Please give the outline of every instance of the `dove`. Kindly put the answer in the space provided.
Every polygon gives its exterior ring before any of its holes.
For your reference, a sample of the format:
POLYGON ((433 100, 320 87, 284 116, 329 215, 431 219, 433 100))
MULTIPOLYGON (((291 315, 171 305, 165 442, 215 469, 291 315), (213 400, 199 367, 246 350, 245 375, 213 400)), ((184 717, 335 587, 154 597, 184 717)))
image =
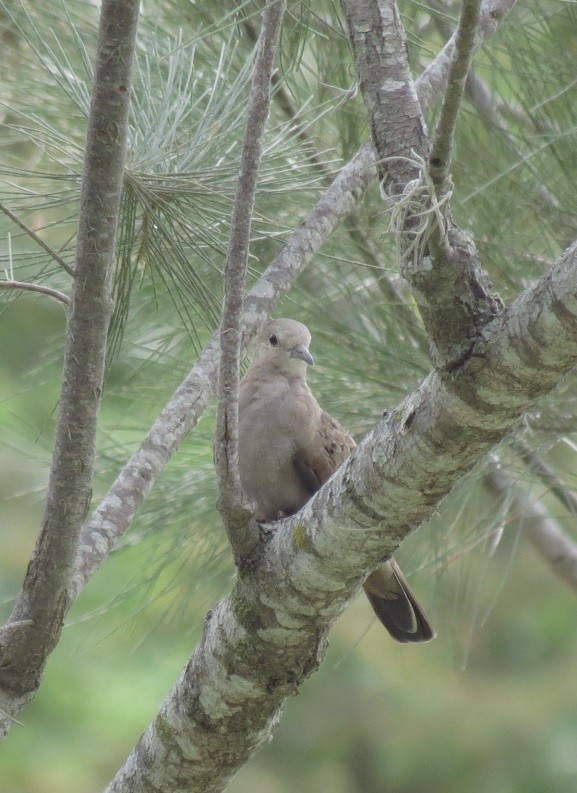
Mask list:
MULTIPOLYGON (((268 322, 258 334, 256 351, 249 369, 241 381, 239 391, 239 468, 242 488, 257 505, 258 520, 271 521, 296 513, 330 477, 356 447, 355 441, 336 420, 321 408, 307 384, 307 369, 315 363, 309 349, 311 334, 305 325, 293 319, 277 319, 268 322)), ((395 560, 391 558, 370 574, 363 585, 364 591, 377 617, 395 640, 402 643, 427 641, 435 637, 434 631, 395 560)))

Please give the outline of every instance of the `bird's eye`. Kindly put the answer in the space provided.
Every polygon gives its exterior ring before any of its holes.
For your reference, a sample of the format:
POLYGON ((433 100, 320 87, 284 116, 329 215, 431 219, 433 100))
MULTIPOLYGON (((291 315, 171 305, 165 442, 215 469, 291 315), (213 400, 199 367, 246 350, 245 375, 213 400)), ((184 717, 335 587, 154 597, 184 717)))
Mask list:
POLYGON ((269 337, 269 341, 271 345, 272 346, 276 346, 278 343, 278 339, 276 334, 275 333, 271 333, 269 337))

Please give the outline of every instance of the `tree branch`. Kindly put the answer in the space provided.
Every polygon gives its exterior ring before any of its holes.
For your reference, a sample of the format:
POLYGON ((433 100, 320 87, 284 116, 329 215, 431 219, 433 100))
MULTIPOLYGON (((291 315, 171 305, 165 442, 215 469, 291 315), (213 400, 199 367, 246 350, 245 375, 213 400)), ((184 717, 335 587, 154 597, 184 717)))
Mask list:
POLYGON ((66 295, 53 288, 41 285, 9 279, 10 280, 0 280, 0 289, 16 289, 35 292, 53 297, 66 305, 70 304, 70 298, 66 295))
MULTIPOLYGON (((504 120, 507 116, 512 117, 517 123, 535 130, 535 125, 529 116, 522 109, 502 100, 496 101, 483 81, 476 73, 470 70, 466 80, 465 89, 470 102, 477 108, 480 116, 486 123, 490 123, 504 133, 508 144, 518 156, 520 160, 524 159, 524 153, 516 141, 515 135, 510 132, 504 120)), ((558 208, 559 203, 555 197, 544 184, 537 184, 536 189, 539 196, 544 202, 553 207, 558 208)), ((441 34, 449 40, 451 36, 451 32, 444 20, 437 17, 435 21, 435 25, 441 34)), ((551 261, 543 262, 545 266, 550 267, 551 261)))
MULTIPOLYGON (((323 160, 318 153, 314 138, 310 133, 309 126, 301 119, 300 115, 283 83, 283 78, 278 71, 272 74, 272 85, 274 86, 273 97, 277 105, 288 119, 293 120, 295 136, 304 146, 307 158, 320 172, 324 174, 328 184, 330 184, 330 175, 323 160)), ((251 43, 256 44, 258 37, 258 31, 251 17, 242 20, 241 26, 251 43)))
MULTIPOLYGON (((38 687, 46 659, 60 637, 63 618, 69 604, 68 589, 77 551, 79 535, 91 498, 95 436, 104 368, 108 324, 111 311, 110 283, 124 168, 131 71, 138 15, 138 3, 121 0, 104 0, 101 13, 94 84, 88 127, 76 256, 75 275, 69 312, 60 405, 52 464, 41 531, 29 564, 21 592, 8 622, 0 633, 0 684, 12 699, 10 711, 0 703, 0 707, 10 715, 15 702, 21 706, 38 687)), ((4 717, 0 723, 0 732, 4 735, 12 722, 4 717)))
POLYGON ((450 163, 456 125, 465 88, 466 81, 475 48, 475 41, 479 24, 481 0, 463 0, 459 24, 456 34, 454 51, 439 120, 436 129, 429 160, 431 177, 437 189, 438 198, 450 191, 450 163))
POLYGON ((409 159, 411 152, 422 158, 427 158, 429 145, 424 121, 418 97, 408 64, 406 40, 396 2, 378 0, 342 0, 342 6, 346 17, 361 90, 371 125, 372 139, 377 155, 377 165, 383 191, 388 195, 396 197, 402 194, 407 184, 418 176, 418 169, 409 159))
POLYGON ((234 204, 225 271, 225 293, 220 335, 220 362, 217 395, 217 410, 214 448, 219 491, 218 504, 237 565, 251 554, 259 538, 258 526, 252 518, 252 511, 241 486, 238 462, 238 396, 241 355, 241 321, 252 217, 265 128, 270 110, 270 91, 276 53, 286 4, 286 0, 275 0, 264 7, 262 18, 262 26, 247 112, 247 123, 241 158, 241 167, 234 204))
POLYGON ((526 442, 521 439, 513 439, 511 446, 525 464, 530 472, 537 476, 542 483, 546 485, 549 490, 573 517, 577 516, 577 496, 562 483, 554 470, 535 454, 532 448, 526 442))
MULTIPOLYGON (((451 371, 469 355, 477 334, 503 307, 480 263, 472 240, 452 222, 447 210, 448 195, 435 197, 435 187, 429 176, 427 163, 429 147, 417 93, 412 82, 404 33, 395 3, 343 0, 364 100, 370 117, 373 141, 380 160, 379 167, 383 191, 388 197, 394 225, 401 244, 401 272, 410 283, 429 337, 432 362, 435 366, 451 371)), ((463 72, 471 57, 475 39, 476 15, 467 13, 464 17, 465 28, 453 53, 449 96, 442 119, 444 126, 440 137, 441 155, 445 150, 444 138, 454 122, 453 116, 458 108, 456 83, 464 82, 463 72)))
POLYGON ((496 472, 487 478, 487 483, 490 488, 500 494, 512 495, 513 503, 513 509, 518 516, 524 533, 539 554, 549 565, 555 574, 571 587, 577 590, 577 545, 563 530, 557 521, 551 519, 540 502, 533 503, 530 494, 524 491, 508 477, 496 472))
MULTIPOLYGON (((507 477, 500 473, 487 477, 487 485, 498 493, 513 491, 514 510, 522 516, 525 534, 540 554, 544 557, 559 576, 573 587, 577 589, 577 546, 563 531, 559 524, 548 516, 540 503, 534 501, 507 477)), ((531 472, 537 476, 572 515, 577 515, 577 499, 547 464, 535 454, 529 444, 514 438, 510 444, 531 472)), ((503 131, 514 150, 520 154, 519 149, 496 110, 494 101, 482 80, 470 70, 464 83, 471 102, 477 106, 484 118, 491 119, 494 125, 503 131)), ((441 131, 446 125, 440 119, 431 156, 433 181, 436 180, 434 162, 435 157, 446 162, 451 146, 446 144, 443 151, 437 148, 437 143, 440 139, 441 131)), ((471 29, 464 50, 464 58, 470 63, 469 53, 475 47, 475 34, 471 29)), ((466 70, 463 62, 458 85, 454 89, 460 103, 462 92, 462 83, 466 70)), ((547 203, 554 203, 554 199, 542 184, 537 189, 547 203)), ((446 37, 451 38, 446 25, 438 18, 435 24, 446 37)), ((449 126, 449 131, 443 132, 442 137, 448 142, 453 135, 449 126)), ((460 27, 462 27, 467 5, 463 3, 460 27)), ((456 37, 456 53, 460 48, 458 31, 456 37)), ((452 115, 452 125, 458 116, 455 111, 452 115)), ((440 181, 448 178, 448 168, 440 181)))
POLYGON ((297 515, 278 523, 248 576, 239 575, 232 593, 209 612, 202 641, 172 691, 108 789, 108 793, 146 793, 192 789, 213 793, 220 791, 242 763, 272 735, 286 699, 319 664, 325 649, 328 630, 359 588, 368 571, 397 548, 400 542, 436 509, 440 501, 495 443, 499 442, 534 401, 547 393, 577 362, 577 241, 545 276, 488 325, 477 340, 475 355, 451 375, 433 370, 416 392, 378 424, 339 470, 297 515))
POLYGON ((404 273, 413 287, 421 315, 431 341, 431 356, 435 365, 449 370, 458 365, 469 355, 476 336, 486 323, 501 310, 503 306, 479 260, 473 240, 465 231, 456 226, 449 212, 449 201, 451 196, 450 163, 454 134, 470 64, 477 45, 480 17, 480 0, 464 0, 458 29, 453 39, 451 62, 443 104, 429 160, 429 174, 439 210, 431 212, 427 224, 421 224, 422 238, 429 247, 429 255, 422 258, 415 256, 411 262, 405 261, 404 273))

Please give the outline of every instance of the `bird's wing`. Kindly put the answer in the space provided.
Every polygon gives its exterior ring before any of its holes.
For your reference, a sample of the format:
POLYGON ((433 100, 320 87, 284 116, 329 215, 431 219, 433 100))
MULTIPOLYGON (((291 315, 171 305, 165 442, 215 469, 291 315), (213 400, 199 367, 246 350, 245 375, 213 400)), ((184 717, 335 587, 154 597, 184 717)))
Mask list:
POLYGON ((321 411, 318 425, 311 429, 310 439, 298 448, 293 457, 294 468, 303 485, 307 489, 311 496, 323 485, 356 447, 354 440, 342 427, 337 421, 324 411, 321 411))

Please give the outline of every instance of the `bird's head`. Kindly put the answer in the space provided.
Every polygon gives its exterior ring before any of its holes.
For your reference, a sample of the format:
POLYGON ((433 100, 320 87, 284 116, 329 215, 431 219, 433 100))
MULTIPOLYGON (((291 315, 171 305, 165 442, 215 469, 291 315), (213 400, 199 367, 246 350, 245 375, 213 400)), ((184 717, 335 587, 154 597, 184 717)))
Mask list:
POLYGON ((313 365, 314 361, 308 349, 311 339, 311 334, 305 325, 292 319, 278 319, 270 321, 262 328, 257 337, 257 348, 254 363, 263 364, 287 375, 305 374, 308 365, 313 365))

